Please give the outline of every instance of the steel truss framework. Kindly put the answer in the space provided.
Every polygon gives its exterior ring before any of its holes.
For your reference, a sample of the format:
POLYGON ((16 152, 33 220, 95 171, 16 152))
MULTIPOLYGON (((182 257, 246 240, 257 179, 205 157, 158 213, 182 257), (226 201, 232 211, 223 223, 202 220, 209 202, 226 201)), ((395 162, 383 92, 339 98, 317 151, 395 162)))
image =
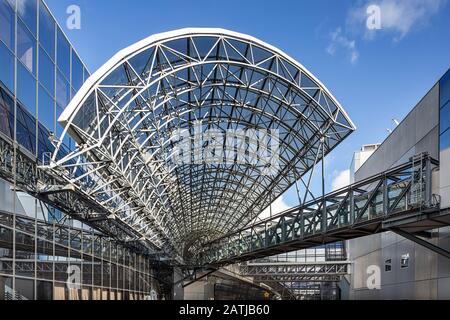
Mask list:
POLYGON ((11 139, 0 133, 0 177, 11 183, 19 191, 25 192, 80 221, 87 224, 106 235, 115 239, 121 244, 129 248, 135 252, 156 257, 155 248, 151 243, 143 243, 135 240, 137 235, 135 231, 113 220, 96 219, 96 215, 100 213, 108 214, 105 209, 100 207, 89 199, 89 196, 72 188, 59 176, 40 167, 38 159, 24 148, 14 143, 11 139))
MULTIPOLYGON (((291 283, 297 283, 304 282, 311 283, 334 282, 339 282, 342 275, 330 274, 324 275, 302 274, 298 275, 292 274, 294 275, 260 275, 254 278, 255 280, 266 283, 270 284, 271 283, 278 283, 282 284, 291 283)), ((289 290, 289 288, 286 289, 289 290)))
MULTIPOLYGON (((224 235, 251 222, 273 201, 297 181, 301 180, 307 190, 309 185, 302 178, 310 169, 356 128, 340 105, 325 87, 300 64, 279 50, 255 38, 221 29, 183 29, 152 36, 120 52, 89 78, 59 119, 65 127, 62 139, 68 134, 76 140, 77 148, 68 152, 60 141, 46 169, 63 178, 68 186, 85 197, 100 210, 91 210, 91 214, 107 221, 112 219, 137 233, 136 239, 146 240, 173 256, 191 257, 197 254, 203 243, 224 235), (280 168, 276 175, 261 175, 261 168, 252 163, 176 165, 174 158, 178 143, 171 138, 176 129, 186 129, 194 136, 194 128, 199 120, 203 129, 222 131, 244 129, 278 130, 280 142, 279 153, 280 168)), ((49 190, 59 189, 59 185, 48 185, 49 190)), ((207 148, 208 142, 199 147, 207 148)))
POLYGON ((270 278, 273 281, 289 282, 304 281, 313 282, 319 278, 322 280, 328 279, 329 280, 337 278, 339 282, 339 277, 347 274, 349 262, 345 261, 340 262, 323 262, 301 263, 252 263, 242 264, 240 268, 240 273, 245 276, 253 277, 258 280, 265 281, 270 278))
POLYGON ((268 219, 227 235, 206 245, 200 260, 204 263, 219 265, 234 263, 294 250, 307 248, 335 241, 354 238, 387 230, 394 227, 407 229, 412 232, 436 228, 450 224, 448 211, 439 212, 439 199, 431 194, 432 172, 438 166, 438 162, 424 154, 412 158, 409 162, 334 192, 268 219))

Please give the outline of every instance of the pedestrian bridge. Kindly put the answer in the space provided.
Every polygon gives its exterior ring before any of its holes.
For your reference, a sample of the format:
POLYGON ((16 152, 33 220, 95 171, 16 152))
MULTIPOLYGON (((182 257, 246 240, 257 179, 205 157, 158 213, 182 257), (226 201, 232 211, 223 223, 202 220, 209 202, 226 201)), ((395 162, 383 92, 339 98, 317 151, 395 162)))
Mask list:
POLYGON ((439 206, 439 196, 432 193, 432 172, 438 168, 438 162, 427 155, 420 155, 412 158, 406 163, 349 186, 257 223, 238 230, 207 244, 198 259, 204 264, 223 265, 261 258, 295 250, 304 249, 336 241, 356 238, 389 230, 395 231, 406 237, 419 241, 431 249, 449 257, 449 253, 428 243, 412 235, 450 224, 450 210, 440 211, 439 206))

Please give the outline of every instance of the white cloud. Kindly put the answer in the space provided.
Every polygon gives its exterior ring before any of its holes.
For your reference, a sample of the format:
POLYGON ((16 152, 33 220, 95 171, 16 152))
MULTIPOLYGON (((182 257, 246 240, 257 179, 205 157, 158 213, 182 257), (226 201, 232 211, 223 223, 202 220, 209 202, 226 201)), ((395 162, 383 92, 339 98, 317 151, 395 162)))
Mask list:
POLYGON ((389 32, 393 34, 395 42, 400 40, 413 30, 429 23, 432 16, 439 12, 446 4, 448 0, 364 0, 362 4, 350 10, 348 18, 348 24, 353 27, 364 28, 364 37, 372 40, 377 32, 389 32), (375 5, 380 8, 381 20, 381 30, 370 30, 366 28, 366 23, 368 16, 366 10, 369 5, 375 5))
MULTIPOLYGON (((272 204, 272 209, 271 207, 272 213, 272 215, 275 215, 284 211, 291 208, 284 200, 284 198, 285 197, 281 196, 275 200, 272 204)), ((270 217, 270 207, 269 207, 265 209, 259 216, 260 219, 264 219, 270 217)))
POLYGON ((350 184, 350 170, 348 169, 346 170, 345 170, 335 174, 335 177, 333 178, 332 185, 332 191, 338 190, 350 184))
POLYGON ((330 43, 326 50, 330 55, 334 55, 340 49, 347 51, 350 63, 355 64, 358 60, 360 55, 356 43, 356 38, 362 38, 366 40, 373 40, 377 34, 382 33, 391 35, 394 41, 399 41, 413 31, 429 24, 432 17, 445 7, 449 0, 361 0, 348 11, 345 29, 339 27, 330 33, 330 43), (366 11, 371 6, 378 6, 380 14, 380 29, 375 29, 369 30, 367 23, 371 15, 366 11))
POLYGON ((338 49, 343 49, 348 52, 349 59, 352 64, 356 63, 359 57, 359 53, 356 46, 356 41, 349 38, 343 34, 342 30, 339 26, 335 31, 330 33, 330 43, 328 47, 327 46, 327 51, 330 55, 334 55, 338 49))

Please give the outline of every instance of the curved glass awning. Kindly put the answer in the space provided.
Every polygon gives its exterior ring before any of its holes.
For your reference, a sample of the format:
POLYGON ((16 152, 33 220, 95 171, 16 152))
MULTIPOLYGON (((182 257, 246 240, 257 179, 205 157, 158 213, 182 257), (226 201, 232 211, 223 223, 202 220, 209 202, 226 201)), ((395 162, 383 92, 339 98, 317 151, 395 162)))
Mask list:
MULTIPOLYGON (((148 241, 167 252, 186 257, 191 255, 203 243, 214 239, 246 225, 309 170, 322 157, 321 140, 326 155, 354 130, 355 126, 335 98, 307 69, 281 51, 253 37, 221 29, 196 29, 185 29, 154 35, 119 52, 88 79, 58 120, 65 128, 64 135, 69 134, 76 142, 77 148, 67 153, 60 143, 53 157, 53 165, 64 168, 68 180, 72 184, 109 209, 112 214, 107 218, 118 220, 135 230, 143 240, 148 241), (266 167, 252 162, 204 162, 182 163, 175 161, 181 141, 173 138, 181 130, 189 142, 209 130, 220 133, 254 130, 265 132, 277 132, 277 172, 269 174, 262 172, 266 167)), ((196 151, 208 149, 213 139, 191 143, 196 151)), ((251 157, 252 149, 246 149, 246 155, 251 157)))

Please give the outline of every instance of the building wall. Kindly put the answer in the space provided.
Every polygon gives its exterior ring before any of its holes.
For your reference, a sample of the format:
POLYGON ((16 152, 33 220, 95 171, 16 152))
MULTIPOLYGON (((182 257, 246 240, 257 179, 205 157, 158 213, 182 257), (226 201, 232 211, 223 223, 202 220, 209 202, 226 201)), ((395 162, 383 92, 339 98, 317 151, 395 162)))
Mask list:
POLYGON ((438 141, 439 133, 439 87, 437 83, 418 104, 394 130, 372 155, 355 174, 355 181, 359 181, 367 177, 371 176, 402 163, 407 162, 410 157, 416 154, 427 151, 433 157, 439 159, 438 141))
MULTIPOLYGON (((450 299, 450 266, 447 259, 415 243, 403 238, 392 232, 378 234, 348 241, 349 259, 353 262, 350 283, 349 299, 450 299), (367 268, 372 265, 379 266, 381 270, 381 290, 368 290, 367 285, 368 275, 367 268)), ((411 156, 427 151, 431 156, 441 161, 440 178, 441 188, 450 185, 448 179, 443 178, 443 173, 449 178, 450 161, 446 161, 442 153, 449 149, 440 152, 439 146, 443 146, 442 130, 439 120, 443 121, 443 115, 440 111, 442 91, 438 82, 427 94, 356 173, 354 178, 358 181, 387 169, 408 161, 411 156)), ((426 240, 450 250, 450 228, 443 228, 438 230, 433 230, 434 234, 433 238, 426 240)))
MULTIPOLYGON (((440 131, 439 129, 440 137, 440 151, 441 163, 450 163, 450 72, 449 70, 440 81, 440 131)), ((443 207, 450 207, 450 165, 448 166, 441 166, 440 175, 440 187, 441 203, 443 207)))
MULTIPOLYGON (((29 120, 18 117, 16 122, 17 132, 16 139, 33 154, 38 151, 35 144, 39 144, 38 132, 39 128, 30 128, 30 122, 38 122, 48 130, 59 136, 62 132, 62 127, 57 123, 57 119, 70 100, 88 77, 89 73, 62 30, 56 22, 48 8, 42 0, 20 0, 18 6, 15 0, 0 0, 0 80, 3 86, 13 96, 15 104, 19 102, 29 120)), ((68 139, 64 142, 70 147, 73 142, 68 139)))
MULTIPOLYGON (((117 242, 66 216, 61 212, 18 190, 17 186, 0 179, 0 299, 112 299, 146 299, 154 286, 152 279, 153 271, 148 258, 132 252, 117 242), (65 283, 68 278, 67 269, 72 266, 79 267, 81 272, 80 289, 69 289, 65 283)), ((62 128, 57 122, 58 117, 87 78, 89 73, 67 38, 42 0, 0 0, 0 141, 24 152, 32 161, 41 162, 45 153, 51 153, 53 148, 49 138, 53 132, 56 137, 61 136, 62 128)), ((73 148, 73 142, 68 138, 63 141, 68 149, 73 148)), ((0 172, 7 167, 5 159, 0 158, 0 172)), ((16 171, 11 170, 13 178, 8 177, 9 181, 17 181, 16 171)), ((0 157, 8 156, 0 152, 0 157)))
POLYGON ((376 150, 379 146, 379 144, 374 144, 372 145, 367 145, 362 147, 360 151, 355 152, 352 161, 350 168, 350 183, 354 183, 355 181, 355 174, 367 160, 376 150))

